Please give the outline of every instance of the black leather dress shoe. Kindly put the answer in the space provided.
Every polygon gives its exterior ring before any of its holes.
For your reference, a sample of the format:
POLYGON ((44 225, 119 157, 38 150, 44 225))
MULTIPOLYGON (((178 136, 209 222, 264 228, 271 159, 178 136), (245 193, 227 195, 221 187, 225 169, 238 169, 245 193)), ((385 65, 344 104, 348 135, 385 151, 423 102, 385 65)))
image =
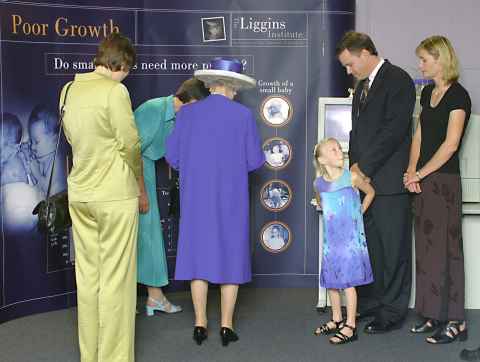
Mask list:
POLYGON ((205 327, 199 326, 195 326, 193 332, 193 338, 199 346, 200 345, 201 345, 204 340, 208 338, 207 330, 205 327))
POLYGON ((237 334, 231 329, 226 327, 222 327, 220 330, 220 334, 222 343, 223 346, 227 346, 229 343, 230 342, 234 342, 238 340, 239 338, 237 334))
POLYGON ((364 329, 364 332, 368 334, 380 334, 389 332, 393 330, 400 329, 402 325, 401 321, 397 322, 389 321, 384 321, 380 319, 376 318, 371 322, 366 325, 364 329))
POLYGON ((410 330, 410 332, 415 333, 430 333, 435 331, 439 328, 440 324, 439 320, 425 318, 425 319, 421 320, 418 324, 414 325, 410 330))

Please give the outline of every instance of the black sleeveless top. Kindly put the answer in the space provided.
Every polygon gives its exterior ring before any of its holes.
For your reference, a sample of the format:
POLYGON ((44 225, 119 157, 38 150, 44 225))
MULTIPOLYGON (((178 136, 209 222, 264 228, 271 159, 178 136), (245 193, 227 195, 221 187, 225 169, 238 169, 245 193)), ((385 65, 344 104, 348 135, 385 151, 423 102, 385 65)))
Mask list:
POLYGON ((447 90, 436 107, 431 107, 430 102, 434 84, 430 84, 423 89, 420 102, 422 107, 420 116, 421 132, 421 141, 420 154, 417 169, 423 167, 432 157, 446 138, 450 112, 454 110, 463 109, 466 114, 463 133, 458 149, 451 157, 437 172, 444 173, 460 173, 458 152, 459 152, 464 132, 467 127, 471 112, 471 100, 469 95, 465 88, 457 82, 453 82, 447 90))

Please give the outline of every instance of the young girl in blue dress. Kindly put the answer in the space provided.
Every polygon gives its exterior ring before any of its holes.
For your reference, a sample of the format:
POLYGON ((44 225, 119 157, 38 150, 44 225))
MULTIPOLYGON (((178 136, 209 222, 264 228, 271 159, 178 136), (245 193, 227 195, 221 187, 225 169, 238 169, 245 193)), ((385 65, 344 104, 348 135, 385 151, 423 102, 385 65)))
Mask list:
POLYGON ((327 288, 332 308, 332 319, 319 327, 314 331, 314 335, 323 335, 334 334, 329 341, 333 344, 343 344, 357 340, 356 321, 357 296, 355 286, 368 284, 373 281, 373 277, 367 247, 362 216, 372 202, 375 192, 369 182, 356 173, 344 168, 344 156, 339 142, 333 138, 327 138, 316 145, 314 152, 314 162, 318 176, 314 183, 317 199, 323 212, 323 253, 320 277, 320 286, 327 288), (346 298, 347 316, 345 321, 342 316, 340 289, 345 291, 346 298), (366 194, 361 203, 359 190, 366 194))

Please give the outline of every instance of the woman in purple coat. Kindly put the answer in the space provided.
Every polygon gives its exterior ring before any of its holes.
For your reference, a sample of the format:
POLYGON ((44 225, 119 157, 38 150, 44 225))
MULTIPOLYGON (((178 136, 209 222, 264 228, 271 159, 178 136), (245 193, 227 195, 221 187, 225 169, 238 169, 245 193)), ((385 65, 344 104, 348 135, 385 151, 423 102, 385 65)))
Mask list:
POLYGON ((221 339, 224 346, 239 339, 233 329, 232 319, 239 285, 251 281, 251 263, 250 258, 248 173, 262 166, 265 160, 254 117, 250 109, 232 100, 238 90, 255 87, 257 81, 241 73, 242 65, 239 61, 217 58, 212 61, 210 69, 195 71, 194 76, 204 82, 212 94, 205 99, 184 107, 177 114, 175 129, 167 140, 166 158, 172 167, 179 170, 181 209, 175 280, 191 280, 191 291, 195 314, 194 340, 200 345, 207 337, 207 318, 206 311, 208 283, 221 284, 221 339))

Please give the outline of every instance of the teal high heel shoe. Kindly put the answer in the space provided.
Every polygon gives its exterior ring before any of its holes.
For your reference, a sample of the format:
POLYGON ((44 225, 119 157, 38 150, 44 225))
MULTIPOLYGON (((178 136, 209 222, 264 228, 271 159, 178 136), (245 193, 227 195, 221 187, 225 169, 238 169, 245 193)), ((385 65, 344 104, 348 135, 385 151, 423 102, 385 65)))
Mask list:
POLYGON ((155 311, 158 311, 170 314, 181 312, 182 310, 181 306, 175 305, 170 302, 169 302, 166 297, 162 302, 157 300, 150 297, 149 296, 149 301, 156 305, 152 306, 147 304, 146 307, 146 315, 150 317, 154 315, 155 311))

